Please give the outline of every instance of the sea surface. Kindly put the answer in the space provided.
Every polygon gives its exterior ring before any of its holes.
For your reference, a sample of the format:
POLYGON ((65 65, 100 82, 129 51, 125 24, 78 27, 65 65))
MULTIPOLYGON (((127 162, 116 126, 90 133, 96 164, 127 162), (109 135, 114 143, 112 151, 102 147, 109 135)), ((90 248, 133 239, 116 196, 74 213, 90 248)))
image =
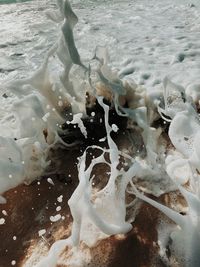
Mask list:
POLYGON ((6 4, 17 3, 30 1, 32 0, 0 0, 0 4, 6 4))
MULTIPOLYGON (((154 0, 150 1, 144 0, 127 1, 113 0, 112 1, 72 0, 72 5, 79 18, 79 22, 75 28, 75 40, 83 61, 87 63, 93 56, 94 50, 97 45, 107 46, 110 54, 111 64, 121 72, 128 68, 130 73, 129 77, 133 78, 137 82, 151 89, 160 86, 164 77, 167 76, 184 86, 188 86, 192 83, 200 83, 199 71, 200 61, 200 9, 197 1, 189 2, 191 1, 170 0, 162 1, 154 0)), ((46 12, 55 10, 55 0, 38 0, 23 2, 13 1, 18 3, 0 5, 0 82, 21 77, 26 77, 39 67, 43 60, 46 52, 57 39, 60 33, 56 25, 47 18, 46 12)), ((11 2, 9 1, 0 0, 0 3, 11 2)))
MULTIPOLYGON (((194 89, 200 92, 200 6, 194 2, 175 0, 160 1, 156 0, 128 0, 112 0, 108 1, 92 0, 71 0, 72 6, 79 19, 79 21, 74 30, 75 41, 83 62, 88 65, 93 57, 96 46, 107 46, 110 58, 110 64, 119 73, 120 77, 125 77, 133 80, 144 87, 150 92, 163 91, 162 81, 166 76, 174 82, 185 87, 187 92, 192 95, 194 89)), ((56 11, 56 0, 37 0, 0 5, 0 92, 2 96, 5 92, 9 81, 29 77, 41 66, 48 51, 57 41, 61 34, 60 26, 50 20, 46 13, 56 11)), ((2 98, 0 102, 2 109, 0 113, 0 121, 8 113, 9 101, 2 98)), ((2 130, 4 136, 11 131, 4 126, 2 130)), ((57 66, 54 66, 56 72, 57 66)))

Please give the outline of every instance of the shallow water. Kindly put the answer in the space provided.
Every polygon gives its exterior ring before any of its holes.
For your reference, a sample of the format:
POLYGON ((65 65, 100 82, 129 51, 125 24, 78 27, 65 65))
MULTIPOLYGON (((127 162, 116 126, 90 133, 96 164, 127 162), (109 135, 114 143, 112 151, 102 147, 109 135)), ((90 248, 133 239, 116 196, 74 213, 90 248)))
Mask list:
MULTIPOLYGON (((79 1, 75 0, 71 2, 79 18, 79 22, 75 29, 75 39, 81 55, 86 64, 92 57, 96 45, 105 45, 108 47, 112 63, 118 70, 123 68, 122 73, 133 72, 129 74, 137 83, 144 85, 150 89, 156 88, 160 88, 163 78, 167 75, 175 81, 185 86, 195 83, 200 83, 199 76, 200 55, 199 51, 200 29, 199 25, 200 21, 200 10, 197 4, 192 7, 188 1, 174 1, 170 0, 166 1, 149 1, 145 0, 141 1, 79 1)), ((40 1, 42 0, 1 6, 0 25, 0 81, 7 79, 13 79, 13 77, 23 77, 28 75, 41 64, 45 52, 55 40, 57 35, 54 30, 54 24, 49 21, 45 15, 45 11, 54 9, 54 1, 40 1)))

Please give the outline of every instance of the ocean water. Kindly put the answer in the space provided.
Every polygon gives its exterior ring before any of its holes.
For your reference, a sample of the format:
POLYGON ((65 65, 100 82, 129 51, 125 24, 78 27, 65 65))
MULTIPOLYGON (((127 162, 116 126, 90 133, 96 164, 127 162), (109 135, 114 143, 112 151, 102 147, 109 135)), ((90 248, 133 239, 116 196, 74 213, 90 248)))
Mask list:
MULTIPOLYGON (((75 37, 77 46, 83 59, 86 63, 92 58, 94 50, 97 45, 108 46, 111 62, 117 69, 128 68, 134 71, 129 75, 138 83, 152 89, 160 87, 165 76, 168 76, 176 82, 180 83, 185 86, 190 85, 193 81, 200 82, 199 77, 199 71, 200 57, 199 53, 200 39, 200 9, 195 0, 195 6, 192 6, 190 1, 171 0, 163 1, 154 0, 150 1, 145 0, 125 1, 120 0, 102 1, 86 0, 88 1, 72 0, 72 5, 79 18, 79 22, 75 29, 75 37)), ((23 77, 28 75, 40 65, 44 57, 46 51, 54 42, 58 35, 53 24, 47 17, 45 13, 50 10, 54 10, 56 1, 50 0, 38 0, 17 4, 1 6, 0 21, 0 81, 16 77, 23 77)), ((0 0, 0 3, 10 2, 12 1, 4 1, 0 0)))
MULTIPOLYGON (((144 86, 147 90, 155 92, 163 88, 162 81, 167 76, 173 81, 183 86, 190 91, 193 88, 200 88, 200 78, 199 74, 200 58, 199 48, 200 44, 200 8, 196 5, 191 5, 190 1, 170 0, 162 1, 154 0, 150 1, 146 0, 125 1, 121 0, 103 1, 86 0, 88 1, 74 0, 71 2, 75 12, 78 15, 79 21, 74 30, 75 41, 83 62, 86 66, 93 57, 95 48, 99 45, 107 47, 110 55, 110 61, 113 67, 122 76, 128 73, 127 77, 132 79, 138 84, 144 86)), ((6 85, 7 81, 15 81, 16 79, 29 77, 40 67, 44 60, 46 53, 58 39, 60 32, 53 22, 47 17, 46 12, 55 10, 55 0, 37 0, 21 3, 5 4, 0 6, 0 93, 3 95, 6 89, 6 85)), ((5 136, 12 131, 8 125, 1 129, 1 134, 5 136)), ((7 114, 6 108, 0 114, 0 120, 7 114)), ((11 2, 0 0, 0 3, 11 2)))
POLYGON ((18 3, 30 1, 32 0, 0 0, 0 4, 5 4, 18 3))
MULTIPOLYGON (((125 1, 121 0, 104 1, 84 0, 72 0, 71 2, 75 12, 78 15, 79 21, 74 30, 75 41, 83 62, 86 66, 93 57, 95 48, 99 45, 108 47, 111 65, 122 76, 128 73, 127 77, 132 79, 138 84, 144 86, 147 90, 155 92, 163 88, 162 81, 167 76, 173 81, 183 86, 188 90, 192 90, 192 88, 200 88, 200 78, 199 74, 200 58, 199 48, 200 44, 200 8, 196 5, 191 5, 190 1, 170 0, 162 1, 154 0, 150 1, 146 0, 125 1)), ((6 85, 7 81, 15 81, 16 79, 29 77, 40 67, 44 60, 46 53, 58 39, 60 32, 53 22, 47 17, 46 13, 55 10, 55 0, 37 0, 21 3, 5 4, 0 6, 0 93, 3 95, 6 89, 6 85)), ((1 134, 5 136, 12 131, 8 125, 1 129, 1 134)), ((0 113, 1 120, 7 112, 6 109, 0 113)), ((7 2, 0 0, 0 3, 7 2)))

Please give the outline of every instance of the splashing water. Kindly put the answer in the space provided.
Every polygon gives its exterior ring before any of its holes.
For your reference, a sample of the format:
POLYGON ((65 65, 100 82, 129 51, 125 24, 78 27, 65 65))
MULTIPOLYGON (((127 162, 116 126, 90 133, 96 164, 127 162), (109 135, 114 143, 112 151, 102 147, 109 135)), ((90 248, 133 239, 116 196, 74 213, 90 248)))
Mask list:
MULTIPOLYGON (((23 182, 29 183, 43 174, 51 163, 48 158, 50 148, 60 145, 68 149, 79 142, 67 143, 61 136, 69 136, 69 128, 62 125, 77 125, 85 139, 89 138, 87 128, 84 124, 84 120, 87 116, 87 108, 86 93, 93 100, 92 105, 96 101, 103 111, 107 144, 107 148, 95 145, 89 145, 79 160, 78 169, 79 184, 68 202, 73 220, 71 235, 68 239, 55 242, 50 249, 48 255, 40 260, 35 266, 56 266, 60 255, 66 246, 71 247, 75 255, 79 249, 79 245, 83 242, 89 246, 95 245, 98 240, 117 234, 125 234, 131 230, 134 218, 127 222, 127 206, 134 206, 135 202, 127 203, 126 196, 133 195, 157 208, 175 222, 179 227, 169 233, 172 240, 171 250, 175 255, 177 261, 185 266, 199 266, 200 224, 199 220, 200 202, 199 167, 200 159, 199 148, 200 124, 199 117, 192 99, 185 92, 184 88, 173 83, 167 78, 163 81, 164 89, 163 100, 159 98, 156 94, 152 100, 144 88, 125 78, 119 79, 126 74, 114 72, 110 66, 107 50, 100 46, 96 48, 94 57, 88 65, 82 62, 75 43, 73 30, 77 23, 78 19, 67 0, 57 0, 58 12, 48 13, 49 18, 56 22, 62 33, 58 41, 48 52, 44 62, 40 68, 32 77, 7 83, 7 88, 15 95, 10 113, 13 118, 16 129, 11 132, 9 137, 0 137, 0 151, 1 155, 0 168, 0 195, 23 182), (127 126, 132 132, 137 127, 142 138, 143 152, 137 155, 119 150, 111 134, 118 131, 118 126, 109 124, 110 108, 116 110, 116 115, 127 118, 127 126), (187 201, 188 210, 186 215, 182 215, 144 195, 144 191, 157 196, 178 189, 187 201), (92 175, 93 168, 101 162, 110 168, 107 184, 100 189, 93 185, 95 179, 92 175), (173 149, 167 149, 167 142, 163 136, 164 128, 152 126, 159 119, 166 121, 169 125, 168 135, 173 149), (87 152, 91 149, 98 150, 101 154, 93 159, 87 167, 87 152), (54 72, 52 66, 57 63, 62 64, 62 73, 54 72), (127 168, 119 167, 122 159, 127 163, 127 168)), ((2 204, 6 199, 0 198, 2 204)))

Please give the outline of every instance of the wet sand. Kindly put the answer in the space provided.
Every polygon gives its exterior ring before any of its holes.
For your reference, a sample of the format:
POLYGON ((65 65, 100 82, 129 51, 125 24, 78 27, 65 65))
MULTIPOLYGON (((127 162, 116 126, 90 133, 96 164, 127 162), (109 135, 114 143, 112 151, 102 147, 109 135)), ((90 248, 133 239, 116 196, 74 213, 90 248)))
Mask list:
MULTIPOLYGON (((0 247, 0 267, 12 266, 12 261, 16 261, 15 266, 19 267, 24 265, 27 260, 35 251, 37 260, 37 253, 41 253, 46 254, 52 244, 57 240, 66 238, 70 235, 72 219, 69 208, 67 203, 78 183, 77 158, 81 156, 85 148, 93 143, 106 147, 108 143, 96 141, 105 136, 105 129, 94 122, 93 128, 90 123, 86 126, 88 131, 93 138, 88 139, 84 142, 70 150, 59 149, 51 151, 50 158, 52 159, 51 170, 54 175, 45 176, 35 181, 30 185, 23 184, 5 193, 4 196, 7 200, 7 203, 0 206, 0 217, 5 218, 5 223, 0 226, 0 240, 2 241, 0 247), (51 222, 50 217, 59 214, 61 218, 55 222, 51 222), (45 229, 46 233, 39 237, 39 231, 45 229), (48 177, 51 177, 54 184, 49 183, 48 177), (55 210, 59 206, 60 211, 55 210), (7 212, 7 216, 2 214, 7 212), (95 131, 91 130, 95 127, 95 131)), ((157 233, 156 226, 162 215, 159 211, 146 203, 142 203, 133 225, 132 229, 125 237, 113 236, 101 241, 94 247, 90 249, 85 245, 81 245, 84 250, 90 250, 91 256, 91 261, 84 266, 93 267, 152 267, 156 266, 161 267, 165 265, 159 260, 158 254, 157 233)), ((116 114, 110 115, 109 124, 116 123, 119 127, 119 131, 113 137, 120 150, 125 149, 129 151, 132 144, 129 138, 127 138, 126 119, 117 118, 116 114)), ((93 174, 98 177, 96 186, 105 186, 107 179, 108 166, 101 164, 97 164, 93 170, 93 174)), ((87 161, 87 166, 93 155, 97 157, 98 150, 88 150, 87 161)), ((166 198, 163 196, 157 200, 166 203, 166 198)), ((135 143, 140 139, 137 133, 135 133, 136 138, 135 143)), ((69 251, 66 250, 66 256, 69 251)), ((65 265, 57 265, 60 267, 65 265)))
MULTIPOLYGON (((6 210, 9 216, 5 216, 6 221, 5 224, 0 226, 0 239, 2 242, 0 248, 0 266, 3 267, 11 266, 11 261, 14 260, 17 262, 16 266, 20 266, 24 260, 31 245, 41 239, 38 234, 38 230, 46 229, 45 238, 50 245, 54 242, 56 233, 58 238, 66 238, 68 233, 68 228, 72 220, 67 202, 75 187, 74 183, 65 185, 61 182, 54 180, 55 186, 51 186, 48 182, 43 179, 38 186, 37 182, 29 186, 21 185, 5 194, 7 200, 7 204, 1 206, 1 210, 6 210), (60 214, 66 218, 53 224, 49 219, 52 214, 56 214, 55 210, 58 196, 63 195, 63 202, 58 204, 62 207, 60 214), (64 229, 61 235, 59 229, 64 229), (12 240, 15 235, 17 240, 12 240), (55 227, 52 231, 52 225, 55 227), (54 235, 51 234, 54 230, 54 235)), ((150 264, 152 257, 157 251, 157 235, 156 226, 159 213, 153 208, 148 205, 143 204, 137 217, 132 230, 124 239, 119 240, 113 236, 100 242, 97 247, 91 249, 93 256, 93 266, 104 266, 112 267, 125 266, 129 267, 136 266, 154 266, 150 264), (104 265, 102 260, 107 259, 104 265)))
MULTIPOLYGON (((0 267, 12 266, 11 263, 14 259, 18 267, 23 266, 23 264, 31 254, 32 250, 38 242, 43 242, 47 250, 55 242, 53 241, 68 237, 70 233, 70 228, 72 220, 67 202, 78 183, 77 162, 77 156, 81 155, 80 148, 72 151, 63 151, 58 154, 61 159, 57 158, 57 166, 60 166, 61 173, 65 173, 65 177, 61 175, 51 175, 54 185, 50 184, 47 180, 48 176, 36 181, 30 185, 21 185, 5 193, 7 203, 0 206, 0 211, 1 217, 5 218, 5 224, 0 225, 0 238, 1 242, 0 249, 0 267), (51 222, 50 216, 59 214, 63 217, 56 222, 51 222), (45 229, 46 233, 41 238, 38 233, 41 229, 45 229), (61 210, 56 213, 56 206, 61 206, 61 210), (62 203, 58 201, 58 197, 63 195, 62 203), (2 214, 3 210, 7 211, 7 217, 2 214), (64 179, 71 174, 71 179, 64 179)), ((92 258, 91 263, 86 266, 131 267, 146 267, 155 266, 155 259, 158 252, 156 224, 161 214, 155 209, 147 204, 143 203, 133 225, 133 229, 123 238, 119 238, 114 236, 101 241, 95 247, 91 249, 92 258)), ((100 166, 94 170, 96 174, 102 174, 103 166, 100 166)), ((122 136, 117 138, 119 145, 123 140, 122 136)), ((156 266, 164 266, 161 262, 157 261, 156 266)))

